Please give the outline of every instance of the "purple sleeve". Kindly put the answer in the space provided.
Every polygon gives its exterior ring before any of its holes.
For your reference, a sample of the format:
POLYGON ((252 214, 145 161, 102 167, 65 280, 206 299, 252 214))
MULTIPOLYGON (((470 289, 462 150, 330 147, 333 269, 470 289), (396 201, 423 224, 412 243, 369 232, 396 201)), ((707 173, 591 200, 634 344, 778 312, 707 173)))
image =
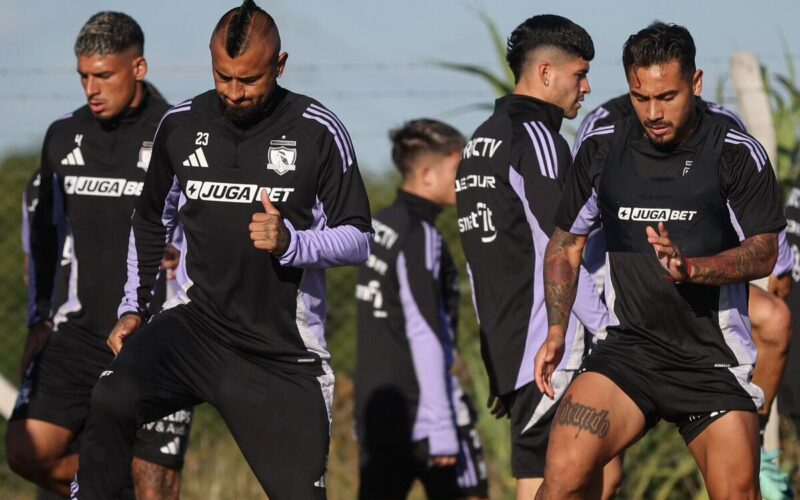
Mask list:
POLYGON ((576 297, 573 307, 573 312, 580 322, 594 335, 600 333, 603 338, 605 329, 609 322, 609 314, 606 306, 601 299, 594 285, 594 281, 590 273, 581 264, 576 297))
POLYGON ((325 268, 335 266, 359 264, 365 262, 369 254, 372 237, 371 233, 363 231, 351 225, 344 225, 332 228, 301 230, 297 231, 288 219, 283 219, 290 236, 290 243, 286 251, 279 259, 281 264, 285 266, 305 268, 325 268))
MULTIPOLYGON (((431 260, 410 258, 408 261, 402 251, 397 257, 397 272, 400 296, 404 314, 406 334, 409 342, 414 368, 419 388, 419 405, 412 433, 412 440, 428 439, 429 451, 430 456, 455 455, 458 451, 458 443, 454 415, 450 400, 449 375, 447 357, 442 339, 436 332, 435 314, 431 309, 436 309, 436 301, 429 297, 419 297, 419 291, 415 294, 412 290, 412 280, 419 279, 421 273, 416 268, 423 264, 427 265, 431 260)), ((413 287, 418 290, 433 289, 433 286, 423 287, 413 287)))
POLYGON ((778 276, 782 276, 792 271, 795 260, 794 252, 788 242, 785 229, 778 234, 778 255, 775 267, 772 272, 773 275, 778 276))

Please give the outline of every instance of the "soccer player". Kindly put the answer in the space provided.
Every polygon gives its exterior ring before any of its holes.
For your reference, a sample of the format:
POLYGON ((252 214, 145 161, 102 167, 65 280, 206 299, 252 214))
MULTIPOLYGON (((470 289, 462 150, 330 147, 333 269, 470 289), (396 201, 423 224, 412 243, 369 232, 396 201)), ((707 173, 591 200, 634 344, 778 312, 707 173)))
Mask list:
POLYGON ((73 498, 102 500, 114 497, 121 489, 133 455, 134 434, 139 425, 205 400, 218 409, 267 495, 273 498, 323 498, 334 379, 325 340, 325 267, 364 263, 372 238, 368 202, 349 135, 337 116, 314 100, 277 86, 289 55, 281 51, 279 30, 272 17, 249 0, 223 14, 210 37, 210 51, 215 88, 182 103, 165 113, 154 139, 152 156, 143 191, 132 218, 126 294, 119 308, 120 319, 108 339, 117 356, 95 386, 81 450, 73 498), (183 225, 184 239, 178 275, 186 277, 175 301, 145 324, 152 288, 175 216, 183 225))
POLYGON ((355 381, 357 434, 360 447, 360 499, 405 499, 415 478, 422 481, 429 499, 488 498, 487 472, 475 423, 474 411, 455 376, 449 373, 455 358, 459 300, 458 273, 446 244, 434 224, 443 206, 455 205, 455 177, 465 140, 452 126, 435 120, 419 119, 408 122, 390 133, 393 161, 404 179, 394 203, 373 218, 376 233, 370 256, 360 269, 356 291, 358 301, 358 345, 355 381))
MULTIPOLYGON (((31 243, 29 330, 22 365, 26 374, 6 435, 7 460, 13 471, 47 489, 66 495, 77 468, 77 454, 71 444, 84 426, 91 389, 114 356, 106 344, 107 331, 113 326, 118 300, 123 294, 131 212, 144 180, 151 139, 160 118, 169 106, 143 82, 148 68, 143 55, 144 37, 138 24, 124 13, 102 12, 90 18, 80 31, 75 44, 78 71, 88 104, 52 123, 44 142, 36 206, 32 216, 31 243), (62 253, 68 255, 69 281, 66 301, 52 301, 54 284, 64 279, 62 253)), ((182 412, 139 432, 133 469, 139 495, 149 498, 178 498, 181 469, 192 413, 182 412)))
POLYGON ((537 498, 581 498, 600 467, 638 439, 661 418, 675 423, 697 462, 712 498, 757 498, 758 492, 759 447, 757 411, 763 403, 763 392, 750 381, 756 354, 747 319, 747 282, 770 274, 777 258, 777 234, 785 225, 776 179, 762 146, 755 139, 699 111, 695 102, 702 89, 702 71, 695 68, 695 45, 689 32, 681 26, 656 23, 629 37, 623 49, 623 63, 636 116, 618 122, 583 142, 570 172, 545 258, 545 286, 549 326, 548 335, 536 356, 536 382, 552 398, 552 375, 565 350, 564 339, 586 236, 596 223, 602 222, 608 245, 608 270, 605 287, 612 322, 605 339, 597 342, 561 402, 551 432, 544 482, 537 498))
MULTIPOLYGON (((794 256, 787 239, 786 231, 781 231, 778 236, 779 248, 776 264, 769 277, 767 292, 755 284, 749 287, 748 315, 751 323, 753 338, 757 348, 758 358, 753 374, 753 382, 764 391, 764 405, 759 413, 760 431, 764 431, 786 365, 791 335, 791 317, 789 309, 783 299, 787 295, 791 285, 790 273, 794 264, 794 256)), ((587 115, 579 128, 573 152, 577 153, 578 148, 585 138, 593 133, 601 134, 613 123, 636 114, 629 93, 607 101, 587 115)), ((732 128, 741 132, 747 132, 744 124, 736 114, 716 103, 708 102, 697 96, 695 103, 699 111, 711 118, 724 121, 732 128)), ((593 273, 605 265, 605 237, 601 231, 589 237, 585 259, 587 266, 593 273), (598 256, 594 260, 590 256, 598 256)))
MULTIPOLYGON (((492 396, 488 405, 496 415, 509 414, 511 419, 512 471, 517 480, 517 498, 531 498, 541 482, 550 426, 557 402, 543 396, 534 383, 534 356, 547 331, 542 274, 544 251, 553 229, 553 217, 560 198, 561 185, 571 160, 569 148, 559 131, 563 119, 575 117, 585 94, 590 91, 587 75, 594 52, 592 40, 583 28, 561 16, 542 15, 529 18, 515 29, 508 40, 507 59, 516 80, 515 92, 496 101, 494 114, 478 128, 465 147, 456 182, 459 231, 467 260, 481 332, 482 353, 489 377, 492 396)), ((575 311, 566 329, 569 354, 558 364, 554 380, 558 397, 565 391, 584 354, 583 327, 602 337, 609 318, 588 273, 584 271, 575 311)))

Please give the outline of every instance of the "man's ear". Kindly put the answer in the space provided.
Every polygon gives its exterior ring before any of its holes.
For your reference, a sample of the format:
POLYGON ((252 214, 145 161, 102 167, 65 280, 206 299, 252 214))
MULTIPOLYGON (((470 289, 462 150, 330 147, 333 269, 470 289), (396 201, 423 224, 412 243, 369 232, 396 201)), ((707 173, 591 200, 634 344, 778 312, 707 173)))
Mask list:
POLYGON ((132 63, 133 67, 133 71, 136 81, 142 81, 144 80, 148 70, 147 62, 144 56, 137 56, 132 63))
POLYGON ((700 96, 702 91, 703 85, 703 71, 699 69, 693 74, 692 81, 693 92, 695 96, 700 96))

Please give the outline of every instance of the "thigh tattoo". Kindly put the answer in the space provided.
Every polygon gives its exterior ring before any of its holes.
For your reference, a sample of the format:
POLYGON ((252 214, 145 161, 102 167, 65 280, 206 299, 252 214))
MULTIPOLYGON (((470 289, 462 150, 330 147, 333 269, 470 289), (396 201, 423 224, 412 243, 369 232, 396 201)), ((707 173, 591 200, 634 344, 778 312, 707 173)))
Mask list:
POLYGON ((573 403, 572 395, 567 395, 561 402, 554 418, 554 425, 577 427, 576 439, 583 430, 600 438, 604 438, 607 434, 610 426, 610 422, 608 418, 608 410, 599 409, 589 406, 583 405, 577 402, 573 403))

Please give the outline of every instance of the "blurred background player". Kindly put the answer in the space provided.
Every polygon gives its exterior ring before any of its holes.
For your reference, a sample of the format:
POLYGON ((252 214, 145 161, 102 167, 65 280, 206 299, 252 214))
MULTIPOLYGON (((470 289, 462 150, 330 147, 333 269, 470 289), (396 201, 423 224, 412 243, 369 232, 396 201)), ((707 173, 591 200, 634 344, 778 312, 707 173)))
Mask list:
MULTIPOLYGON (((131 17, 117 12, 101 12, 90 18, 82 28, 75 43, 78 70, 88 104, 52 123, 43 145, 37 202, 31 219, 31 235, 29 333, 22 362, 26 376, 6 434, 6 449, 9 464, 13 471, 47 489, 66 496, 78 465, 74 441, 83 428, 92 387, 114 356, 106 344, 107 330, 113 325, 119 298, 123 293, 131 214, 147 170, 151 142, 160 118, 169 106, 144 80, 148 67, 143 55, 144 39, 141 29, 131 17), (53 298, 54 287, 67 276, 61 264, 70 247, 67 293, 63 299, 53 298)), ((137 439, 137 458, 133 465, 136 490, 141 498, 178 498, 180 475, 191 423, 191 411, 181 411, 159 422, 147 423, 137 439)), ((159 307, 164 295, 162 283, 157 289, 153 307, 159 307)))
POLYGON ((358 345, 355 381, 357 434, 360 447, 360 499, 405 499, 415 479, 422 481, 429 499, 488 498, 487 473, 471 403, 451 370, 456 357, 456 338, 460 292, 458 273, 444 239, 434 224, 443 207, 455 205, 455 177, 465 140, 452 126, 435 120, 419 119, 408 122, 390 133, 393 160, 403 179, 394 203, 374 216, 375 239, 367 262, 360 267, 356 295, 358 302, 358 345))

